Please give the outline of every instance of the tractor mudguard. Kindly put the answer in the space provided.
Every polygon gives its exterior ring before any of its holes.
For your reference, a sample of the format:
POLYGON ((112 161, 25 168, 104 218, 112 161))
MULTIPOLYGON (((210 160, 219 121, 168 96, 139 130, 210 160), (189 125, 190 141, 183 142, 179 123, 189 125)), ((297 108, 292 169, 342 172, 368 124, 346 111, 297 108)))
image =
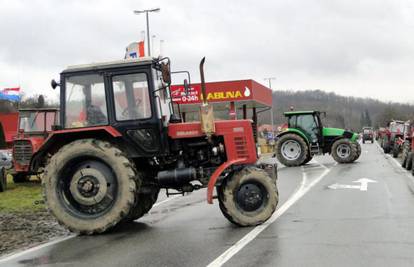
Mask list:
POLYGON ((89 127, 79 128, 60 130, 55 131, 50 134, 44 142, 42 146, 32 157, 30 165, 30 170, 33 171, 37 170, 44 156, 51 152, 53 149, 55 153, 59 149, 66 144, 70 142, 78 139, 91 138, 91 137, 95 138, 99 137, 110 136, 114 138, 123 136, 116 129, 111 126, 101 126, 97 127, 89 127))
POLYGON ((284 135, 291 133, 297 134, 303 138, 307 143, 309 145, 310 142, 309 141, 308 137, 301 131, 297 129, 293 128, 289 128, 277 135, 277 138, 279 138, 283 136, 284 135))
POLYGON ((218 178, 222 173, 225 169, 235 164, 243 162, 246 159, 242 158, 238 158, 240 159, 235 159, 228 161, 225 162, 218 167, 213 173, 210 178, 207 189, 207 201, 209 204, 213 204, 213 194, 214 188, 216 184, 218 178))

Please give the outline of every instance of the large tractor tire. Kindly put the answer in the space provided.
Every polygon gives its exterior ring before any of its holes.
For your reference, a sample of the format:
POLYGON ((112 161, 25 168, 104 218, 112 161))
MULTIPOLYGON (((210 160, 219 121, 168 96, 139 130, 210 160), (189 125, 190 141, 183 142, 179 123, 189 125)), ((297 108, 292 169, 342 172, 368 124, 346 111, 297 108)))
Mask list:
POLYGON ((119 149, 109 142, 93 139, 82 139, 70 143, 62 147, 51 159, 44 172, 43 184, 45 200, 51 212, 57 219, 59 223, 65 226, 72 232, 89 235, 104 232, 116 225, 129 213, 135 202, 135 194, 140 188, 141 184, 134 180, 137 174, 133 163, 119 149))
POLYGON ((412 152, 408 152, 407 157, 406 164, 405 168, 407 169, 405 170, 411 170, 413 166, 413 154, 412 152))
POLYGON ((389 153, 391 152, 391 148, 388 138, 388 136, 384 136, 382 143, 382 147, 384 151, 384 153, 388 154, 389 153))
POLYGON ((151 192, 145 193, 138 193, 136 194, 135 201, 136 201, 134 205, 131 209, 129 214, 125 217, 124 222, 131 222, 136 220, 140 218, 150 211, 152 207, 156 202, 157 201, 160 189, 159 188, 155 189, 155 187, 151 192))
POLYGON ((286 166, 290 167, 293 166, 298 166, 303 165, 307 158, 309 154, 309 150, 308 146, 306 142, 303 138, 296 134, 286 134, 281 137, 278 141, 276 147, 276 154, 279 161, 286 166))
POLYGON ((218 197, 220 209, 225 217, 231 222, 239 226, 253 226, 261 224, 270 218, 276 209, 279 198, 276 180, 271 177, 263 170, 253 167, 248 167, 236 172, 227 178, 223 182, 218 188, 218 197))
POLYGON ((303 163, 303 165, 306 164, 312 160, 313 156, 309 154, 308 155, 306 159, 303 163))
POLYGON ((353 149, 357 152, 355 154, 356 156, 354 160, 355 162, 361 155, 362 151, 361 146, 359 142, 352 142, 353 149))
POLYGON ((402 157, 402 161, 401 166, 404 168, 406 168, 407 164, 407 158, 410 148, 410 146, 406 143, 405 142, 403 146, 402 157))
POLYGON ((16 173, 12 175, 13 179, 13 182, 16 183, 20 183, 29 182, 30 180, 30 176, 26 173, 16 173))
POLYGON ((399 154, 400 150, 399 145, 395 143, 393 146, 392 150, 392 154, 393 158, 397 158, 399 154))
POLYGON ((7 185, 7 173, 4 167, 0 167, 0 192, 2 192, 6 191, 7 185))
POLYGON ((358 152, 354 147, 349 139, 343 138, 334 142, 331 149, 331 155, 333 156, 334 160, 338 162, 339 163, 350 163, 354 162, 357 158, 358 156, 358 152))

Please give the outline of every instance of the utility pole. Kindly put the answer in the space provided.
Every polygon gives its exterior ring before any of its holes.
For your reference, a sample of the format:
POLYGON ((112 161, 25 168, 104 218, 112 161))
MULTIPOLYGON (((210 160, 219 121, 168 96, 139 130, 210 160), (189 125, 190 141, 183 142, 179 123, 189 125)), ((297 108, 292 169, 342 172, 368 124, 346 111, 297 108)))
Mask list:
POLYGON ((271 88, 272 94, 272 105, 270 111, 271 109, 271 120, 272 132, 274 132, 274 126, 273 109, 273 94, 271 82, 272 80, 276 80, 276 77, 267 77, 269 78, 264 78, 265 82, 267 79, 269 86, 270 90, 271 88))
POLYGON ((156 9, 138 10, 134 10, 134 14, 138 15, 144 13, 146 14, 146 19, 147 37, 147 41, 148 47, 147 45, 148 56, 151 56, 150 39, 149 22, 149 13, 152 12, 159 12, 160 10, 160 8, 154 8, 156 9))

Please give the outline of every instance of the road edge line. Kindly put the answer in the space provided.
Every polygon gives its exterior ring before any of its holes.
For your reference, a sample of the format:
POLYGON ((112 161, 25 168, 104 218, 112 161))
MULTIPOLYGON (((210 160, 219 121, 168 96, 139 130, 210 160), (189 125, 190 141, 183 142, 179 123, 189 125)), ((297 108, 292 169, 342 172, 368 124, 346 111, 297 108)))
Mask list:
POLYGON ((324 172, 309 184, 305 185, 308 178, 306 173, 302 166, 302 178, 301 187, 278 209, 276 211, 269 220, 262 224, 254 228, 238 241, 219 256, 206 266, 209 267, 218 267, 223 265, 248 244, 252 241, 263 231, 274 222, 281 216, 294 204, 304 196, 308 191, 325 177, 332 169, 335 165, 333 167, 329 168, 315 160, 315 162, 325 169, 324 172))

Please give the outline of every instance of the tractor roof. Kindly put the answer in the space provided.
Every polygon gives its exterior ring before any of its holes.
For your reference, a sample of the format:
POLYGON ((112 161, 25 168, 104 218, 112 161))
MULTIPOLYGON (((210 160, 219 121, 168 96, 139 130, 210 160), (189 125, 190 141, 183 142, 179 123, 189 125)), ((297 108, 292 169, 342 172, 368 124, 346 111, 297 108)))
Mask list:
POLYGON ((284 112, 285 117, 286 116, 301 115, 311 114, 320 113, 319 111, 291 111, 287 112, 284 112))
POLYGON ((120 67, 124 67, 138 65, 143 65, 150 64, 156 61, 157 59, 150 57, 141 57, 143 58, 139 58, 127 59, 114 61, 95 63, 69 66, 61 73, 76 72, 80 71, 97 70, 106 69, 120 67))

